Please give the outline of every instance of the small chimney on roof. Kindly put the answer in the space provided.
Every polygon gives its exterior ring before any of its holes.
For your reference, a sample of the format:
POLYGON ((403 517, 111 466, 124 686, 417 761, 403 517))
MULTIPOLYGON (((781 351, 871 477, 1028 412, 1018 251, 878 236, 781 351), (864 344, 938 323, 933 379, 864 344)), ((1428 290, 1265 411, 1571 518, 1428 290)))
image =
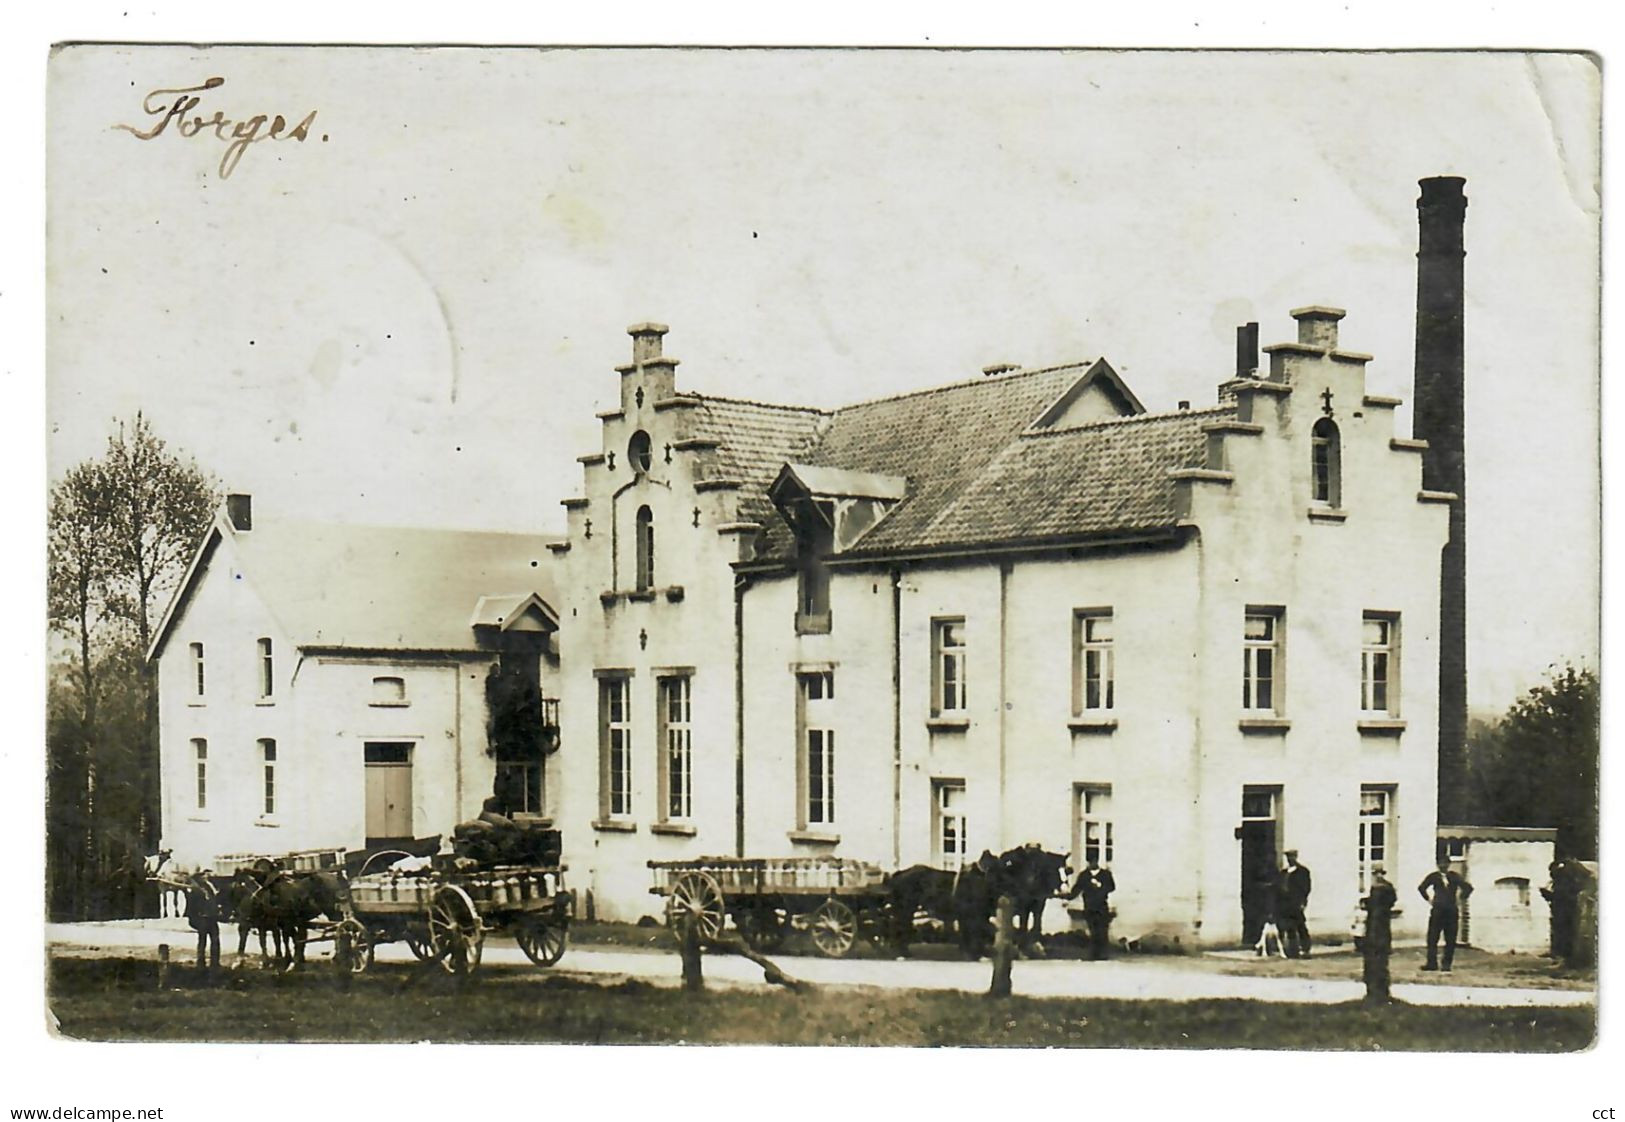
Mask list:
POLYGON ((1240 378, 1256 378, 1259 367, 1259 325, 1255 321, 1237 327, 1236 332, 1237 344, 1235 377, 1240 378))
POLYGON ((983 366, 982 371, 985 376, 992 377, 1015 372, 1022 368, 1019 364, 1003 362, 983 366))
POLYGON ((226 505, 228 521, 234 530, 240 532, 252 531, 252 502, 251 495, 243 493, 233 493, 226 496, 226 505))
POLYGON ((627 329, 633 340, 633 363, 641 363, 660 358, 662 354, 662 337, 671 329, 663 324, 647 322, 633 325, 627 329))
POLYGON ((1179 400, 1177 404, 1178 406, 1178 410, 1182 412, 1190 410, 1190 400, 1179 400))
POLYGON ((1338 322, 1347 315, 1343 309, 1321 306, 1310 306, 1292 310, 1290 314, 1298 323, 1298 343, 1329 351, 1336 349, 1338 341, 1338 322))

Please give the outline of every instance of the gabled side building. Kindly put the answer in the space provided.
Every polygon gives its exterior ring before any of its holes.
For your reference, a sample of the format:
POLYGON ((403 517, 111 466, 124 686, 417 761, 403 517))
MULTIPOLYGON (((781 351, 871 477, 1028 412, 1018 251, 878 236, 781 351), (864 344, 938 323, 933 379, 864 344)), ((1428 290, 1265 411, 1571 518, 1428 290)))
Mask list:
POLYGON ((1209 407, 1150 413, 1105 359, 1032 370, 990 368, 982 377, 830 411, 713 397, 679 389, 661 324, 639 324, 599 451, 583 457, 586 493, 568 501, 569 538, 558 545, 562 726, 557 810, 573 870, 603 916, 650 914, 647 859, 707 855, 842 854, 897 868, 923 861, 945 866, 1030 841, 1114 866, 1120 926, 1206 944, 1251 937, 1262 915, 1264 888, 1288 847, 1316 872, 1311 927, 1343 929, 1374 864, 1401 885, 1432 866, 1436 829, 1439 566, 1451 496, 1422 489, 1422 444, 1394 431, 1395 399, 1366 392, 1366 355, 1342 348, 1337 308, 1297 309, 1297 339, 1269 347, 1260 370, 1254 324, 1238 332, 1238 364, 1209 407))
POLYGON ((256 518, 248 495, 232 495, 209 529, 152 643, 159 688, 163 840, 181 868, 211 867, 221 855, 286 853, 316 849, 361 849, 443 832, 477 813, 493 791, 510 813, 544 813, 544 755, 556 745, 557 616, 546 566, 548 539, 526 535, 383 528, 256 518), (509 734, 510 713, 527 727, 509 734))

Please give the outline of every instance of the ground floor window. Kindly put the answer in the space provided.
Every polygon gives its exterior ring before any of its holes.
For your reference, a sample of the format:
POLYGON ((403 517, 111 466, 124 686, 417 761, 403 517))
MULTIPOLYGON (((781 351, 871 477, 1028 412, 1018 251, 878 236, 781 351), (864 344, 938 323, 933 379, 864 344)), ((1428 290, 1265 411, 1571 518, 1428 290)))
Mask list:
POLYGON ((503 813, 511 815, 516 813, 543 814, 543 764, 539 761, 499 761, 496 765, 494 791, 503 813))
POLYGON ((203 739, 193 739, 192 744, 195 763, 195 784, 196 806, 200 811, 207 808, 207 742, 203 739))
POLYGON ((1390 787, 1369 785, 1362 787, 1358 826, 1358 846, 1357 850, 1359 889, 1362 894, 1368 890, 1373 867, 1381 865, 1390 876, 1394 871, 1391 864, 1394 838, 1393 807, 1394 790, 1390 787))
POLYGON ((659 737, 663 753, 661 761, 662 815, 666 821, 683 821, 692 817, 692 724, 691 679, 685 674, 661 678, 659 682, 659 737))
POLYGON ((263 770, 263 814, 270 817, 276 813, 276 775, 277 753, 276 741, 270 739, 262 739, 258 742, 263 770))
POLYGON ((601 739, 601 814, 607 818, 623 817, 632 815, 632 748, 633 736, 630 697, 630 677, 618 675, 600 679, 601 739))
POLYGON ((798 786, 800 797, 800 828, 831 825, 835 822, 836 770, 834 714, 835 679, 830 669, 798 673, 798 786))
POLYGON ((1074 788, 1074 825, 1073 848, 1075 867, 1082 868, 1092 860, 1104 866, 1114 862, 1114 826, 1112 814, 1112 789, 1110 785, 1081 784, 1074 788))
POLYGON ((966 787, 964 781, 953 779, 933 780, 933 863, 940 868, 957 870, 965 864, 968 854, 966 807, 966 787))

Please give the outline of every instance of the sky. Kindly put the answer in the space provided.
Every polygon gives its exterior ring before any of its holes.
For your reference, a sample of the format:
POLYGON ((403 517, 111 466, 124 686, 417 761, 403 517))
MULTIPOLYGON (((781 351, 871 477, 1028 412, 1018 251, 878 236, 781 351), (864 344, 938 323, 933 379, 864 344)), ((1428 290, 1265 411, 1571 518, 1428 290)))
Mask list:
POLYGON ((114 419, 143 409, 161 435, 273 514, 391 524, 558 532, 581 477, 576 457, 599 449, 597 412, 613 403, 629 323, 666 322, 681 388, 826 407, 974 376, 993 361, 1035 366, 1105 356, 1151 410, 1209 402, 1233 366, 1235 326, 1256 319, 1264 344, 1295 338, 1289 308, 1322 303, 1346 309, 1341 345, 1371 354, 1369 392, 1411 397, 1418 178, 1465 175, 1470 704, 1500 711, 1556 661, 1597 662, 1599 73, 1582 55, 1016 51, 785 51, 99 47, 62 48, 47 68, 47 476, 101 451, 114 419), (142 110, 149 91, 200 86, 197 115, 313 117, 306 138, 257 142, 222 176, 227 146, 210 130, 137 138, 164 118, 142 110))

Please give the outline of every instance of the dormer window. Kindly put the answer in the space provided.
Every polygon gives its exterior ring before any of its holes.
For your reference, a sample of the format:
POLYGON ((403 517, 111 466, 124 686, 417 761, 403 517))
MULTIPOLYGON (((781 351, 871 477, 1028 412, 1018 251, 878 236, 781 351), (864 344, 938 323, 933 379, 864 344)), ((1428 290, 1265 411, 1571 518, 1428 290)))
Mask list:
POLYGON ((1311 435, 1311 470, 1312 500, 1315 504, 1334 508, 1341 505, 1340 486, 1340 440, 1337 425, 1328 417, 1323 417, 1314 424, 1311 435))

